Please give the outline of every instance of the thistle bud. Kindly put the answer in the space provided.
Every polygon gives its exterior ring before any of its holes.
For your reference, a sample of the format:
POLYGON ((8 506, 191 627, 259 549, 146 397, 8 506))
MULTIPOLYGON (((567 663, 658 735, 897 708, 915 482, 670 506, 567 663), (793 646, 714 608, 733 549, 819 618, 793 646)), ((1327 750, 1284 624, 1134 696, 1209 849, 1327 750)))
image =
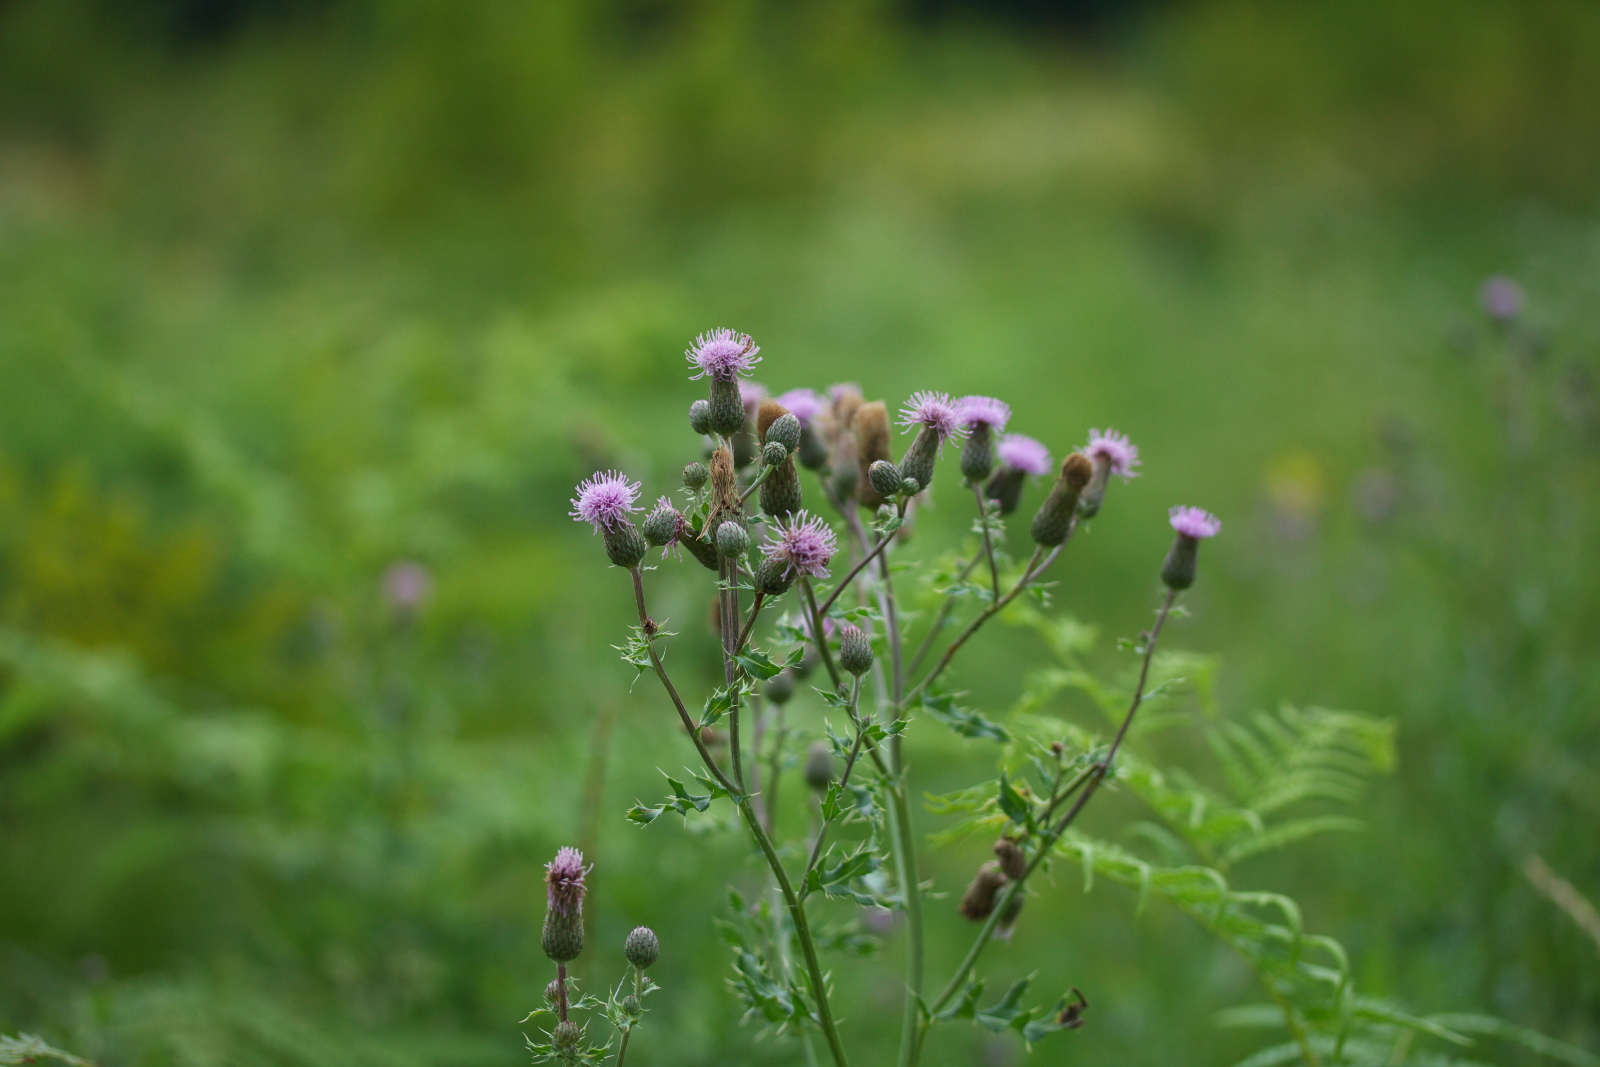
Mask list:
POLYGON ((732 520, 722 522, 715 530, 715 539, 718 551, 724 558, 741 558, 748 553, 750 541, 748 533, 743 524, 732 520))
POLYGON ((795 677, 792 670, 784 670, 767 681, 764 688, 764 696, 775 705, 781 707, 791 701, 796 689, 795 677))
POLYGON ((990 861, 982 865, 964 893, 960 906, 960 914, 971 921, 982 921, 992 913, 998 892, 1008 882, 998 863, 990 861))
POLYGON ((706 485, 709 479, 709 470, 704 463, 696 461, 688 464, 682 469, 682 481, 684 486, 693 491, 698 491, 706 485))
POLYGON ((709 431, 727 437, 737 433, 744 428, 746 418, 743 398, 737 380, 710 377, 708 423, 709 431))
POLYGON ((637 995, 629 994, 621 1001, 621 1006, 625 1014, 632 1018, 638 1018, 643 1012, 641 1000, 637 995))
POLYGON ((1014 841, 1008 838, 1001 838, 994 843, 993 850, 1006 877, 1014 881, 1020 881, 1024 876, 1026 868, 1026 858, 1020 846, 1014 841))
POLYGON ((602 530, 602 538, 608 557, 612 563, 625 569, 633 569, 641 562, 648 548, 645 538, 631 521, 623 519, 602 530))
MULTIPOLYGON (((759 502, 763 512, 775 518, 787 519, 803 507, 803 492, 792 457, 786 457, 772 467, 759 489, 759 502)), ((782 447, 774 442, 768 442, 767 449, 777 450, 782 447)))
POLYGON ((689 418, 691 429, 696 434, 704 436, 712 433, 711 420, 711 405, 706 399, 697 399, 690 405, 689 418))
POLYGON ((960 454, 960 467, 962 475, 968 484, 979 484, 990 475, 994 465, 993 433, 989 425, 982 423, 974 424, 960 454))
POLYGON ((869 671, 873 663, 874 656, 870 641, 864 631, 852 624, 847 624, 840 628, 840 666, 852 675, 859 676, 869 671))
POLYGON ((547 985, 544 991, 544 997, 547 1003, 553 1007, 559 1005, 562 997, 562 982, 558 979, 553 979, 547 985))
POLYGON ((800 465, 810 470, 818 470, 827 465, 829 457, 827 447, 821 435, 814 426, 807 425, 802 428, 798 448, 798 457, 800 465))
POLYGON ((1093 476, 1093 464, 1088 458, 1075 451, 1063 461, 1060 476, 1033 520, 1030 531, 1034 541, 1042 547, 1055 547, 1064 543, 1071 532, 1080 494, 1093 476))
POLYGON ((557 1049, 567 1053, 575 1051, 581 1042, 582 1032, 576 1023, 569 1020, 561 1020, 554 1028, 551 1033, 552 1042, 557 1049))
POLYGON ((783 463, 788 458, 788 451, 780 442, 770 441, 762 447, 762 460, 765 465, 774 467, 783 463))
POLYGON ((862 404, 855 410, 851 424, 860 474, 857 486, 858 497, 863 508, 874 509, 884 502, 884 496, 871 485, 869 472, 872 465, 879 460, 891 460, 890 447, 890 425, 886 405, 880 401, 862 404))
POLYGON ((904 480, 899 469, 893 462, 886 460, 877 460, 868 469, 868 479, 874 491, 884 498, 891 498, 901 491, 904 480))
POLYGON ((1192 507, 1173 507, 1168 516, 1176 536, 1161 569, 1161 579, 1168 588, 1178 592, 1192 586, 1196 578, 1198 549, 1200 541, 1215 535, 1220 529, 1220 521, 1204 510, 1192 507))
POLYGON ((793 452, 799 449, 803 433, 800 421, 792 413, 786 412, 780 416, 766 429, 764 439, 769 444, 776 442, 782 445, 787 452, 793 452))
POLYGON ((584 866, 582 854, 575 849, 562 847, 547 868, 547 910, 542 932, 542 948, 548 957, 558 962, 568 962, 580 954, 584 945, 582 906, 586 889, 584 880, 589 868, 584 866))
POLYGON ((629 963, 642 970, 648 968, 657 960, 659 953, 659 941, 654 931, 644 926, 638 926, 626 936, 624 948, 624 954, 629 963))
POLYGON ((999 512, 1002 516, 1009 515, 1015 511, 1020 503, 1021 495, 1027 476, 1026 472, 1009 466, 1001 466, 995 470, 986 483, 984 490, 985 497, 997 503, 999 512))
POLYGON ((645 539, 651 546, 661 547, 671 544, 676 538, 682 526, 683 520, 682 516, 664 496, 642 522, 642 531, 645 539))
POLYGON ((762 559, 755 569, 754 578, 754 585, 757 591, 769 597, 781 595, 791 587, 795 577, 795 573, 784 560, 768 557, 762 559))
POLYGON ((695 559, 708 569, 714 571, 720 570, 721 559, 715 546, 699 536, 687 536, 680 539, 680 544, 684 546, 695 559))
POLYGON ((808 786, 818 792, 824 792, 835 779, 836 775, 835 758, 831 748, 826 742, 818 741, 810 746, 804 766, 804 778, 808 786))
POLYGON ((935 465, 944 438, 938 430, 927 426, 920 429, 899 465, 902 477, 914 486, 909 492, 913 494, 929 487, 932 483, 935 465))

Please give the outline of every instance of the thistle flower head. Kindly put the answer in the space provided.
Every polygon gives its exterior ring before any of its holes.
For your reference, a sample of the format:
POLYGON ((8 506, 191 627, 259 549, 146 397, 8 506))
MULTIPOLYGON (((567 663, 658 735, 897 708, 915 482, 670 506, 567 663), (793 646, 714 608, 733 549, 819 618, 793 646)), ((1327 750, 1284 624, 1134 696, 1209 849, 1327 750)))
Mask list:
POLYGON ((584 866, 582 853, 572 847, 562 847, 552 861, 546 865, 547 905, 550 912, 563 917, 569 917, 580 912, 586 889, 584 880, 589 868, 584 866))
POLYGON ((700 370, 690 378, 696 379, 707 376, 730 383, 740 374, 748 374, 755 363, 760 362, 759 349, 748 335, 722 328, 696 336, 692 349, 686 350, 686 359, 700 370))
POLYGON ((1044 475, 1053 468, 1048 450, 1043 444, 1028 436, 1012 433, 1002 438, 997 447, 997 453, 1002 463, 1011 468, 1032 475, 1044 475))
POLYGON ((1002 431, 1010 418, 1011 412, 1010 406, 995 398, 983 396, 971 395, 962 398, 956 402, 958 423, 963 427, 972 429, 983 426, 994 432, 1002 431))
POLYGON ((800 510, 785 523, 775 524, 775 528, 769 535, 772 539, 762 545, 761 550, 768 559, 781 562, 791 572, 822 578, 828 577, 828 565, 837 548, 836 536, 825 520, 800 510))
POLYGON ((922 427, 937 433, 940 443, 963 433, 957 405, 946 393, 919 391, 911 396, 900 412, 900 423, 907 431, 916 427, 922 427))
POLYGON ((1524 303, 1524 294, 1520 284, 1505 275, 1496 275, 1484 280, 1479 292, 1480 302, 1485 313, 1492 319, 1499 323, 1504 323, 1516 318, 1521 311, 1524 303))
POLYGON ((1139 452, 1126 435, 1109 428, 1104 431, 1091 430, 1089 440, 1083 452, 1098 463, 1103 461, 1109 465, 1109 473, 1130 479, 1139 473, 1132 468, 1140 465, 1139 452))
POLYGON ((638 510, 635 504, 641 488, 640 483, 629 481, 623 473, 614 470, 596 473, 577 486, 577 495, 571 502, 574 508, 569 514, 577 521, 589 522, 596 532, 614 528, 626 519, 629 513, 638 510))
POLYGON ((775 399, 799 420, 803 426, 808 426, 824 406, 824 400, 815 391, 808 388, 799 388, 783 393, 775 399))
POLYGON ((1217 534, 1221 526, 1220 520, 1210 513, 1198 507, 1186 506, 1175 506, 1169 510, 1169 520, 1172 527, 1178 534, 1197 540, 1209 538, 1217 534))

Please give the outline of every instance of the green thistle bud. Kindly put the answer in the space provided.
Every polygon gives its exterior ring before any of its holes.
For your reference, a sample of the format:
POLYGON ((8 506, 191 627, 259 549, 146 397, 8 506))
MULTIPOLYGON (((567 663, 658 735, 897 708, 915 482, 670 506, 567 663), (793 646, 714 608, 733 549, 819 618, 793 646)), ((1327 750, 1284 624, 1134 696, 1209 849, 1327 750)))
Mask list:
POLYGON ((794 673, 790 670, 784 670, 767 681, 764 688, 765 697, 774 704, 780 707, 788 703, 792 698, 796 689, 796 684, 794 673))
POLYGON ((910 478, 904 478, 901 483, 899 490, 900 493, 906 496, 913 496, 922 490, 922 485, 916 479, 910 478))
POLYGON ((725 436, 731 436, 744 428, 746 417, 744 405, 737 380, 731 379, 725 381, 711 376, 708 399, 709 409, 708 427, 710 431, 725 436))
POLYGON ((901 471, 893 462, 886 460, 878 460, 871 465, 868 471, 869 480, 873 488, 881 497, 891 498, 901 492, 904 480, 901 471))
POLYGON ((689 410, 689 419, 691 428, 694 433, 704 436, 711 433, 711 406, 708 400, 700 399, 692 403, 689 410))
POLYGON ((670 544, 674 541, 682 527, 683 517, 664 497, 646 517, 641 526, 644 537, 648 544, 655 547, 662 547, 670 544))
POLYGON ((791 413, 785 413, 772 422, 766 431, 765 440, 769 445, 775 442, 782 445, 787 453, 796 451, 799 447, 803 434, 801 423, 797 417, 791 413))
POLYGON ((721 559, 715 545, 698 536, 683 536, 679 542, 699 562, 708 569, 714 571, 720 571, 721 559))
POLYGON ((818 741, 810 746, 804 766, 804 779, 809 787, 819 792, 824 792, 835 779, 836 775, 835 758, 831 748, 826 742, 818 741))
POLYGON ((638 926, 625 938, 624 953, 629 963, 642 970, 648 968, 657 960, 659 953, 659 941, 653 930, 644 926, 638 926))
POLYGON ((688 464, 682 470, 682 481, 684 486, 693 491, 698 491, 706 485, 709 479, 709 470, 704 463, 696 461, 688 464))
POLYGON ((989 425, 985 423, 978 423, 973 426, 960 454, 960 468, 964 478, 968 484, 978 484, 990 475, 994 462, 993 434, 989 425))
POLYGON ((547 1003, 553 1007, 558 1006, 561 1000, 562 992, 562 982, 558 979, 553 979, 547 985, 544 991, 544 997, 547 1003))
POLYGON ((748 552, 750 541, 748 533, 743 524, 739 522, 729 520, 721 523, 716 529, 715 538, 718 552, 725 558, 741 558, 748 552))
POLYGON ((621 1005, 623 1012, 631 1018, 636 1019, 643 1014, 642 1004, 639 997, 633 994, 630 994, 623 998, 621 1005))
POLYGON ((602 538, 608 557, 612 563, 622 568, 631 570, 641 562, 647 550, 648 546, 644 537, 632 522, 624 518, 602 529, 602 538))
POLYGON ((785 462, 789 454, 788 450, 780 443, 775 441, 768 441, 761 449, 762 460, 765 465, 775 467, 785 462))
POLYGON ((580 1043, 582 1035, 581 1031, 577 1024, 569 1020, 564 1020, 557 1023, 551 1034, 552 1042, 558 1050, 569 1053, 576 1049, 580 1043))
POLYGON ((1001 466, 994 471, 986 484, 984 491, 987 498, 996 502, 1002 516, 1013 514, 1018 507, 1027 476, 1026 472, 1009 466, 1001 466))
POLYGON ((1164 561, 1160 572, 1162 583, 1171 589, 1181 591, 1190 588, 1196 580, 1197 572, 1198 540, 1179 535, 1174 541, 1164 561))
POLYGON ((754 587, 761 593, 769 597, 781 595, 792 586, 795 575, 793 570, 783 561, 772 558, 765 558, 757 565, 754 576, 754 587))
POLYGON ((1081 492, 1092 478, 1094 464, 1080 453, 1073 452, 1062 464, 1060 476, 1032 521, 1030 532, 1034 541, 1042 547, 1055 547, 1064 543, 1071 532, 1081 492))
POLYGON ((810 470, 819 470, 827 465, 829 457, 826 444, 813 427, 805 426, 802 430, 798 448, 798 457, 800 465, 810 470))
POLYGON ((840 630, 840 666, 853 675, 859 676, 870 670, 874 657, 869 638, 860 628, 847 623, 840 630))
POLYGON ((1084 520, 1093 519, 1101 509, 1109 482, 1111 467, 1109 462, 1103 460, 1095 462, 1093 474, 1090 481, 1080 496, 1078 504, 1078 513, 1084 520))
POLYGON ((920 492, 931 485, 939 449, 943 439, 938 431, 932 427, 924 426, 919 431, 911 446, 901 460, 899 466, 902 477, 916 484, 916 491, 920 492))
MULTIPOLYGON (((784 519, 801 509, 803 502, 803 494, 797 471, 791 458, 786 458, 782 463, 775 465, 759 488, 759 501, 763 512, 775 518, 784 519)), ((775 448, 770 442, 768 448, 775 448)))

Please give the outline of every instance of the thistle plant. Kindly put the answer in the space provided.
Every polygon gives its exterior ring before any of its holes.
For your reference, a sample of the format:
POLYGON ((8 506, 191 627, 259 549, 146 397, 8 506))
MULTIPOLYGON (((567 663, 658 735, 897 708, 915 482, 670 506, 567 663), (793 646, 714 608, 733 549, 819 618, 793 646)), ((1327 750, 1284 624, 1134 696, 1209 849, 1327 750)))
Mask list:
MULTIPOLYGON (((664 496, 636 530, 631 517, 641 487, 612 471, 580 483, 571 514, 600 534, 608 559, 627 574, 638 622, 621 649, 627 664, 653 675, 698 764, 688 775, 666 774, 669 796, 626 813, 644 827, 670 811, 688 818, 726 804, 766 866, 766 890, 754 901, 733 892, 724 934, 734 949, 733 988, 750 1018, 805 1045, 807 1061, 851 1062, 822 954, 862 939, 836 920, 852 913, 897 914, 904 964, 897 1064, 917 1065, 937 1028, 962 1022, 1015 1033, 1030 1046, 1057 1032, 1092 1027, 1093 961, 1084 961, 1077 984, 1035 1003, 1027 979, 986 1000, 980 969, 986 953, 1028 922, 1025 904, 1041 870, 1058 861, 1168 903, 1196 919, 1244 957, 1259 976, 1269 1003, 1238 1009, 1229 1023, 1277 1027, 1285 1039, 1250 1059, 1251 1065, 1404 1062, 1418 1040, 1439 1045, 1426 1062, 1447 1063, 1478 1034, 1511 1039, 1562 1057, 1585 1054, 1484 1016, 1421 1017, 1359 994, 1339 943, 1305 931, 1296 905, 1278 894, 1234 890, 1225 872, 1237 860, 1323 832, 1350 829, 1349 817, 1298 812, 1304 802, 1353 800, 1365 778, 1392 763, 1390 724, 1358 713, 1291 709, 1244 724, 1191 706, 1206 701, 1213 666, 1202 657, 1157 651, 1201 573, 1202 549, 1223 524, 1199 506, 1172 506, 1167 556, 1151 560, 1152 623, 1126 644, 1127 670, 1102 681, 1087 666, 1091 628, 1049 611, 1051 582, 1089 521, 1114 522, 1115 484, 1137 477, 1140 451, 1123 433, 1095 430, 1057 465, 1043 442, 1008 431, 1012 412, 1003 400, 921 390, 898 409, 908 443, 897 460, 888 404, 851 385, 794 389, 767 399, 744 383, 761 351, 747 335, 722 328, 699 336, 685 354, 709 393, 690 407, 690 424, 708 452, 684 468, 679 504, 664 496), (904 751, 910 730, 945 729, 995 748, 996 777, 928 802, 931 814, 950 820, 934 843, 984 834, 990 854, 967 884, 931 895, 910 799, 921 796, 904 751), (721 677, 702 695, 668 669, 664 652, 674 635, 650 613, 650 575, 657 565, 692 567, 685 556, 710 570, 721 677), (1000 614, 1037 632, 1058 662, 1032 679, 1014 707, 997 715, 966 707, 952 683, 964 653, 1000 614), (908 516, 929 501, 941 459, 953 452, 974 513, 973 537, 954 554, 915 559, 905 535, 908 516), (1095 797, 1117 785, 1147 806, 1170 846, 1158 857, 1088 834, 1079 822, 1095 797), (1183 769, 1168 774, 1133 750, 1142 732, 1182 728, 1200 733, 1217 755, 1226 783, 1215 787, 1183 769), (931 982, 923 961, 924 914, 936 906, 972 922, 972 943, 953 971, 931 982), (1088 729, 1051 710, 1067 689, 1079 689, 1107 717, 1102 731, 1088 729), (1007 528, 1030 492, 1041 494, 1021 532, 1007 528), (645 561, 647 545, 664 549, 659 563, 645 561), (782 791, 790 774, 804 790, 782 791)), ((566 964, 581 948, 582 861, 566 849, 552 866, 545 950, 557 963, 556 1026, 539 1055, 576 1063, 593 1054, 570 1014, 566 964)), ((638 995, 656 940, 636 930, 627 943, 638 995)), ((633 1014, 607 1004, 625 1053, 633 1014)))

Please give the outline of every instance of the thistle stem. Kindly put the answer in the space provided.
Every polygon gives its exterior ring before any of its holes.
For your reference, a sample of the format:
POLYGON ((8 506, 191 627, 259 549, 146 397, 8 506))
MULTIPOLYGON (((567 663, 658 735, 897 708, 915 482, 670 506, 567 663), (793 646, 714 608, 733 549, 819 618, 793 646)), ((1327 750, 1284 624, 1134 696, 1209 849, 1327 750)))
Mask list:
POLYGON ((809 578, 802 575, 799 580, 807 605, 811 621, 813 642, 818 649, 826 669, 836 689, 842 685, 841 675, 833 661, 823 626, 823 617, 819 609, 809 578))
MULTIPOLYGON (((855 677, 847 711, 856 730, 855 737, 839 782, 841 789, 847 787, 852 772, 861 752, 866 733, 865 727, 858 714, 858 705, 861 686, 860 677, 855 677)), ((819 860, 830 824, 824 816, 815 838, 801 881, 802 893, 809 882, 809 876, 819 860)))
POLYGON ((749 484, 739 498, 741 503, 745 502, 756 490, 771 474, 776 468, 767 464, 763 469, 761 473, 749 484))
POLYGON ((991 576, 993 596, 997 602, 1001 594, 999 573, 994 554, 989 526, 989 516, 987 504, 980 483, 974 482, 972 486, 979 514, 983 545, 983 553, 987 559, 991 576))
POLYGON ((559 1018, 562 1023, 568 1021, 568 1013, 567 972, 565 962, 557 962, 558 1005, 559 1018))
POLYGON ((722 563, 723 585, 720 595, 723 606, 722 638, 725 682, 730 700, 730 707, 728 716, 730 750, 734 780, 739 784, 741 794, 745 791, 745 781, 740 730, 740 689, 737 684, 738 668, 735 658, 739 615, 738 592, 738 563, 730 557, 722 563))
MULTIPOLYGON (((913 657, 907 669, 909 674, 915 674, 931 650, 948 617, 955 607, 958 598, 953 591, 946 596, 931 624, 929 631, 913 657)), ((965 581, 977 564, 983 558, 981 554, 975 554, 965 565, 958 578, 958 582, 965 581)))
POLYGON ((739 634, 734 649, 735 655, 742 652, 764 604, 765 596, 763 592, 758 591, 755 595, 750 613, 744 626, 739 634))

